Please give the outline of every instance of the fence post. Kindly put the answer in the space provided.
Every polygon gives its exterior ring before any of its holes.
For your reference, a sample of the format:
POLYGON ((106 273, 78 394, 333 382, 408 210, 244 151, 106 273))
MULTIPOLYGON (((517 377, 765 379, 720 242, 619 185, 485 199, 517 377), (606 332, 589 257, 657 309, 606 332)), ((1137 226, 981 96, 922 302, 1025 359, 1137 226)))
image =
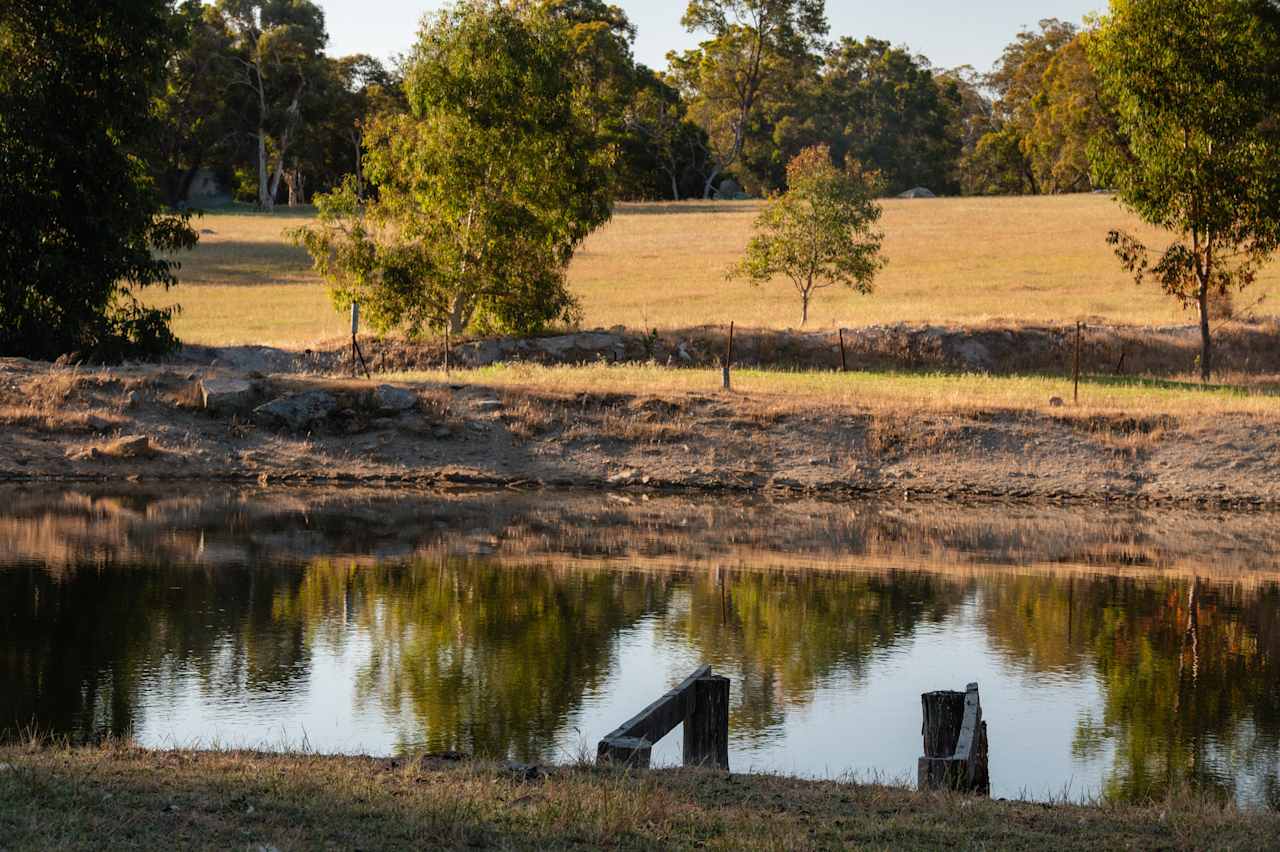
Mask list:
POLYGON ((731 321, 727 343, 726 352, 723 365, 723 389, 727 391, 731 389, 731 380, 730 373, 733 354, 734 322, 731 321))
POLYGON ((1080 367, 1081 345, 1081 333, 1082 323, 1077 320, 1074 360, 1074 404, 1078 406, 1079 400, 1079 383, 1080 367))
POLYGON ((697 680, 694 684, 692 711, 684 722, 683 762, 685 766, 702 766, 728 770, 729 678, 716 676, 709 676, 697 680))
POLYGON ((838 331, 840 352, 841 372, 843 373, 847 372, 846 349, 842 326, 838 331))

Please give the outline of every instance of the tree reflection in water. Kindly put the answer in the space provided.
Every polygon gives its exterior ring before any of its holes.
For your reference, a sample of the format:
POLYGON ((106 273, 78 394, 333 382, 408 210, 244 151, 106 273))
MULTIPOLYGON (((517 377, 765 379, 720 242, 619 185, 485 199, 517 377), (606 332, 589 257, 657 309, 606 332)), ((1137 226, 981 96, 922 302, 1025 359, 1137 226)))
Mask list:
POLYGON ((1109 521, 1068 515, 1016 519, 958 515, 943 524, 930 515, 805 509, 736 509, 747 548, 726 539, 719 512, 690 509, 696 530, 672 516, 632 526, 614 513, 596 542, 584 533, 582 505, 569 505, 562 537, 546 508, 480 511, 494 504, 465 504, 469 520, 387 557, 375 555, 395 529, 344 544, 340 510, 316 518, 300 512, 263 519, 244 507, 219 514, 198 501, 168 516, 143 500, 96 522, 81 502, 65 502, 22 516, 0 517, 0 526, 21 551, 0 557, 0 727, 10 734, 28 725, 79 739, 125 734, 143 721, 139 696, 162 697, 194 679, 205 697, 233 696, 248 702, 304 693, 318 654, 348 654, 357 703, 384 713, 403 750, 429 747, 539 760, 564 735, 586 700, 607 688, 619 662, 620 637, 647 624, 659 640, 735 679, 731 727, 740 740, 762 739, 827 687, 856 693, 876 655, 907 644, 925 625, 945 631, 969 610, 1003 664, 1035 679, 1066 674, 1098 683, 1101 709, 1078 716, 1072 749, 1081 762, 1111 757, 1104 792, 1115 798, 1158 796, 1186 781, 1243 798, 1280 804, 1280 588, 1272 573, 1219 575, 1212 560, 1196 555, 1204 575, 1159 568, 1169 562, 1159 535, 1128 526, 1124 553, 1155 553, 1150 571, 1076 555, 1071 566, 1030 568, 1038 530, 1059 562, 1083 529, 1093 555, 1116 552, 1109 521), (793 565, 794 552, 760 541, 787 526, 806 531, 806 561, 793 565), (311 548, 300 561, 284 557, 311 548))

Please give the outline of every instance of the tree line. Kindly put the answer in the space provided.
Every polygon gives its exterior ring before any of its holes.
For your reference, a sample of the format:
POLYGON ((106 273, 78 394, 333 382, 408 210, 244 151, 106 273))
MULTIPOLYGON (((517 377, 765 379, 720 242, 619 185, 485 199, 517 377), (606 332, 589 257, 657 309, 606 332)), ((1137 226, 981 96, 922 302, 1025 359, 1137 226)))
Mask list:
POLYGON ((426 18, 410 52, 388 66, 368 56, 329 58, 323 12, 310 0, 100 0, 8 0, 0 15, 0 353, 52 358, 75 350, 97 360, 163 352, 177 344, 169 328, 172 310, 142 306, 138 288, 176 284, 174 253, 198 239, 181 204, 196 174, 212 168, 259 208, 314 199, 320 215, 294 237, 310 250, 339 307, 360 301, 375 332, 525 334, 574 323, 580 312, 565 276, 575 250, 622 199, 736 196, 743 190, 773 197, 740 274, 754 281, 790 276, 806 304, 812 292, 837 282, 867 292, 881 263, 873 195, 923 185, 940 192, 1025 193, 1114 188, 1122 204, 1174 238, 1157 251, 1118 229, 1109 238, 1124 268, 1200 314, 1202 378, 1212 373, 1211 303, 1250 283, 1280 245, 1280 9, 1273 0, 1112 0, 1108 14, 1083 29, 1051 18, 1016 36, 990 75, 933 69, 926 59, 877 39, 830 41, 823 0, 689 0, 682 24, 704 40, 657 72, 635 61, 631 21, 604 0, 458 0, 426 18))
MULTIPOLYGON (((802 150, 823 144, 841 164, 847 156, 881 175, 887 193, 923 186, 939 194, 1023 194, 1088 191, 1094 187, 1086 150, 1090 141, 1113 129, 1084 49, 1090 31, 1053 18, 1017 35, 990 73, 934 67, 926 57, 881 39, 830 38, 823 0, 692 0, 682 21, 704 39, 695 49, 669 53, 667 70, 653 70, 633 58, 635 27, 621 9, 602 0, 536 0, 546 16, 559 20, 575 95, 593 130, 616 154, 610 170, 617 198, 628 200, 710 198, 722 191, 766 195, 786 188, 786 165, 802 150)), ((404 80, 411 52, 388 63, 364 54, 330 57, 323 10, 311 0, 183 0, 172 8, 174 36, 158 111, 162 126, 150 161, 166 204, 177 206, 187 198, 196 175, 210 168, 235 197, 268 210, 281 203, 297 204, 339 186, 346 174, 363 184, 365 131, 379 117, 408 111, 404 80)))

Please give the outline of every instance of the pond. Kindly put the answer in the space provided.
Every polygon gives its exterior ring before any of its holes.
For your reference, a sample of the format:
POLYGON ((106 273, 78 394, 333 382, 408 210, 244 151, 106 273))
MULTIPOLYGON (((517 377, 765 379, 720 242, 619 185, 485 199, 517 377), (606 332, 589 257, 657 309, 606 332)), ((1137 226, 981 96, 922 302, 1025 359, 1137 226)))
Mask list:
MULTIPOLYGON (((1280 526, 1269 516, 1135 509, 874 504, 538 493, 285 492, 176 488, 171 491, 17 488, 0 490, 0 730, 12 737, 33 729, 82 741, 117 734, 154 747, 249 747, 383 755, 452 750, 524 761, 566 761, 592 754, 597 740, 704 662, 731 679, 730 758, 733 770, 910 782, 920 750, 920 693, 979 682, 990 736, 994 796, 1143 798, 1189 782, 1250 804, 1280 805, 1280 526)), ((678 731, 654 749, 657 764, 679 762, 678 731)))

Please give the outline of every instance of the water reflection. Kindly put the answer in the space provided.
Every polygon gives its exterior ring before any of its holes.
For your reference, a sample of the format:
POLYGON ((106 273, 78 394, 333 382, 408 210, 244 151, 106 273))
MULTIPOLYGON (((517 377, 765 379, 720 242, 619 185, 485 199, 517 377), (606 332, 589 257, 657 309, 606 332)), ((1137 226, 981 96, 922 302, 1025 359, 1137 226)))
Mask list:
POLYGON ((28 724, 81 739, 134 732, 146 742, 307 743, 320 749, 392 752, 429 747, 541 760, 589 743, 700 661, 734 678, 731 727, 737 764, 821 774, 856 769, 901 774, 918 752, 918 692, 981 678, 992 727, 993 777, 999 792, 1099 791, 1120 799, 1155 795, 1187 781, 1245 800, 1278 802, 1280 749, 1280 588, 1269 519, 987 508, 956 510, 663 500, 632 508, 606 507, 592 497, 457 495, 394 501, 358 494, 276 497, 225 491, 181 497, 10 491, 0 520, 0 726, 10 733, 28 724))

